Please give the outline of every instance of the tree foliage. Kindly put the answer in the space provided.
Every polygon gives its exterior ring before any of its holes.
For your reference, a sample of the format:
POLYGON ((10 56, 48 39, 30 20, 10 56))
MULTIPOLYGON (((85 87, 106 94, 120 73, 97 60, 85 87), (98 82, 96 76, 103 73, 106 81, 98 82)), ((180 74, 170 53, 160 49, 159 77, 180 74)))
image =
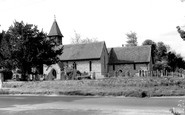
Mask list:
POLYGON ((165 59, 167 54, 167 45, 166 45, 162 42, 158 42, 157 45, 157 61, 161 61, 165 59))
POLYGON ((185 31, 183 30, 178 26, 176 27, 178 32, 179 33, 181 38, 184 40, 185 40, 185 31))
POLYGON ((127 42, 126 40, 127 43, 126 46, 137 46, 138 42, 137 41, 137 34, 136 33, 131 31, 131 32, 126 34, 127 38, 127 42))
POLYGON ((75 31, 74 30, 75 34, 74 38, 71 38, 71 43, 74 44, 83 44, 95 42, 97 42, 99 41, 95 38, 88 38, 88 37, 84 39, 82 39, 81 35, 75 31))
MULTIPOLYGON (((47 39, 47 38, 46 34, 42 31, 39 31, 37 27, 37 26, 30 24, 24 24, 23 22, 19 22, 15 21, 14 23, 8 30, 5 34, 3 38, 4 39, 7 41, 7 45, 1 46, 1 49, 7 49, 6 47, 8 46, 10 50, 10 54, 8 53, 5 54, 11 56, 8 56, 12 63, 12 66, 15 68, 20 68, 23 74, 29 73, 31 68, 34 67, 42 67, 43 63, 44 64, 50 65, 55 63, 59 61, 58 54, 59 56, 62 52, 62 47, 60 46, 56 46, 56 43, 51 39, 47 39)), ((2 40, 1 42, 3 44, 4 44, 2 40)))
POLYGON ((180 68, 185 69, 185 62, 180 54, 176 54, 175 52, 168 52, 167 56, 168 56, 167 60, 168 58, 168 64, 171 70, 174 71, 175 71, 180 68))
POLYGON ((6 34, 5 36, 5 32, 4 30, 1 34, 0 32, 0 67, 3 67, 5 69, 11 69, 12 67, 12 62, 11 57, 12 57, 10 49, 9 40, 8 41, 6 34))
POLYGON ((156 70, 163 70, 176 71, 181 68, 184 69, 185 69, 185 61, 184 61, 182 56, 172 51, 169 51, 169 49, 170 49, 168 45, 167 45, 162 42, 155 43, 154 41, 147 39, 149 40, 145 40, 142 45, 151 45, 152 47, 152 56, 154 60, 154 64, 153 69, 156 70))

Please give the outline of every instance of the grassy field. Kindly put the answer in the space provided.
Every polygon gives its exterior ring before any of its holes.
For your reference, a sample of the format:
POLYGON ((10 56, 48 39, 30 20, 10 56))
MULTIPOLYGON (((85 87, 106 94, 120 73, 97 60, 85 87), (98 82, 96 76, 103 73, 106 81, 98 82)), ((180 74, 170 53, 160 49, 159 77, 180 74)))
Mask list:
POLYGON ((0 94, 34 94, 49 95, 53 94, 64 95, 74 95, 93 96, 115 96, 144 97, 165 96, 184 96, 185 94, 185 79, 181 77, 164 77, 160 78, 156 77, 134 77, 130 78, 126 77, 125 78, 121 77, 117 77, 117 78, 113 77, 115 78, 107 78, 99 80, 77 80, 55 81, 47 81, 25 82, 4 82, 3 85, 3 89, 0 90, 0 94))

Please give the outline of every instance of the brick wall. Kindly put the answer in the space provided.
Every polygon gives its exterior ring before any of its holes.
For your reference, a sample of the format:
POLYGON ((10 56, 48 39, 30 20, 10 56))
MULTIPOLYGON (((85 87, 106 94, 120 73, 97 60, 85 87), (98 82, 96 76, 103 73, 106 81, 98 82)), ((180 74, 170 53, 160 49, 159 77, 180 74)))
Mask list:
POLYGON ((114 76, 116 71, 118 76, 119 74, 120 76, 120 72, 122 72, 122 75, 126 75, 125 76, 129 74, 133 76, 134 75, 140 71, 138 70, 149 70, 149 64, 135 64, 135 66, 134 68, 134 64, 122 64, 118 65, 115 65, 114 69, 116 70, 113 70, 113 65, 109 65, 109 74, 110 76, 114 76))

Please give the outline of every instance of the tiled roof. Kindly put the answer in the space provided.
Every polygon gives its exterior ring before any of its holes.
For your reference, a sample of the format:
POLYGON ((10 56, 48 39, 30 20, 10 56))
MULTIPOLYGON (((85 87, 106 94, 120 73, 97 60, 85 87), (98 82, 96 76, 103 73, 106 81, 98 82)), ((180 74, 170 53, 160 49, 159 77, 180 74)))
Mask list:
POLYGON ((63 37, 63 36, 56 21, 55 19, 48 35, 49 37, 52 36, 58 36, 63 37))
POLYGON ((146 46, 141 46, 125 47, 121 47, 111 48, 109 56, 109 64, 119 64, 134 63, 139 63, 150 62, 151 56, 151 46, 149 45, 144 45, 146 46))
POLYGON ((95 43, 80 44, 76 44, 64 45, 63 52, 61 56, 59 56, 60 60, 63 61, 77 60, 81 60, 96 59, 100 59, 104 45, 105 45, 105 42, 93 42, 95 43))

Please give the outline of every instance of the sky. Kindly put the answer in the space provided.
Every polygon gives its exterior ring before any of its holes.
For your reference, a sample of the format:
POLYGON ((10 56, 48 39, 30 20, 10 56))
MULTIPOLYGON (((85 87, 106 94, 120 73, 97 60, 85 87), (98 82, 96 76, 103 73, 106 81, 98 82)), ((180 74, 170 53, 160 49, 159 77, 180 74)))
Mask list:
POLYGON ((126 44, 127 39, 126 34, 132 31, 137 33, 138 41, 138 45, 142 44, 144 40, 149 39, 153 40, 155 42, 159 42, 161 41, 170 46, 172 50, 180 54, 185 58, 185 41, 182 40, 177 32, 176 26, 181 26, 185 31, 185 1, 181 0, 0 0, 0 31, 4 30, 6 31, 12 25, 14 21, 22 21, 25 23, 37 25, 39 29, 45 31, 43 32, 49 33, 51 27, 54 20, 54 14, 56 17, 56 19, 61 31, 64 36, 63 40, 63 44, 70 44, 72 39, 75 35, 75 31, 80 34, 82 38, 97 38, 98 41, 105 41, 107 47, 120 47, 124 44, 126 44))

